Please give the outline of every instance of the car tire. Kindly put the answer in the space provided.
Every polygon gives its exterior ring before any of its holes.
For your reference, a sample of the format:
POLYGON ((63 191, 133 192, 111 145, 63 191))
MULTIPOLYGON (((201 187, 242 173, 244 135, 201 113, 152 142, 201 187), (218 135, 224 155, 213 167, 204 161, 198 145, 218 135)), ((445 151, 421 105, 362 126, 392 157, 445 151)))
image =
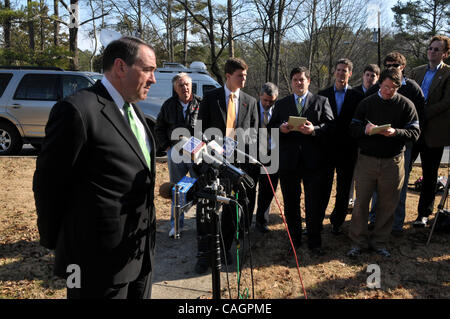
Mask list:
POLYGON ((21 137, 18 131, 14 125, 10 123, 6 122, 0 122, 0 155, 17 155, 21 150, 23 146, 23 142, 21 137))

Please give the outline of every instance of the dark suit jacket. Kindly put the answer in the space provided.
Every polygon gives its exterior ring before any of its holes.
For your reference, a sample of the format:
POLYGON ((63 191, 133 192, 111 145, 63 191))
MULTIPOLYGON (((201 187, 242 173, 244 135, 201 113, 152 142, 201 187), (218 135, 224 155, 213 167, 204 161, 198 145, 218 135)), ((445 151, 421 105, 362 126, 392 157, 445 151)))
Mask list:
MULTIPOLYGON (((279 147, 280 167, 280 171, 285 170, 293 170, 300 168, 296 165, 300 162, 305 170, 313 170, 320 169, 324 164, 324 152, 325 142, 335 127, 333 113, 327 98, 308 92, 301 116, 305 117, 315 126, 315 136, 302 134, 296 131, 292 131, 288 133, 280 133, 279 147)), ((276 102, 273 114, 268 126, 271 128, 279 128, 283 122, 287 122, 290 116, 298 116, 294 95, 290 95, 276 102)))
MULTIPOLYGON (((221 133, 224 137, 226 133, 227 105, 225 98, 225 89, 222 87, 207 92, 200 105, 198 120, 201 120, 202 131, 212 128, 217 128, 221 133)), ((236 128, 241 128, 248 133, 244 136, 238 135, 238 142, 246 144, 246 150, 248 153, 250 145, 255 148, 254 156, 256 153, 257 136, 256 136, 259 118, 256 99, 240 90, 239 95, 238 117, 237 119, 236 128)))
MULTIPOLYGON (((444 63, 442 67, 437 71, 429 88, 428 98, 424 107, 424 118, 423 133, 426 144, 430 147, 437 147, 450 145, 450 66, 444 63)), ((421 84, 427 71, 427 65, 422 65, 412 70, 411 77, 419 84, 421 84)))
POLYGON ((349 130, 350 124, 356 109, 359 103, 364 97, 364 95, 354 89, 350 86, 348 86, 339 117, 337 113, 337 105, 335 97, 334 85, 319 92, 318 94, 327 97, 331 107, 335 121, 335 131, 329 140, 329 151, 334 156, 339 155, 335 153, 338 149, 340 154, 350 151, 357 151, 357 141, 349 135, 349 130))
POLYGON ((80 265, 82 282, 86 280, 116 284, 134 281, 142 271, 147 273, 151 271, 155 240, 155 209, 153 204, 155 173, 155 144, 151 133, 139 108, 133 106, 139 118, 146 128, 151 144, 151 169, 147 165, 143 154, 131 129, 103 85, 99 81, 92 87, 81 91, 57 103, 52 109, 46 128, 46 135, 41 152, 37 159, 33 183, 41 244, 50 249, 55 249, 55 273, 60 276, 67 276, 66 267, 70 264, 80 265))

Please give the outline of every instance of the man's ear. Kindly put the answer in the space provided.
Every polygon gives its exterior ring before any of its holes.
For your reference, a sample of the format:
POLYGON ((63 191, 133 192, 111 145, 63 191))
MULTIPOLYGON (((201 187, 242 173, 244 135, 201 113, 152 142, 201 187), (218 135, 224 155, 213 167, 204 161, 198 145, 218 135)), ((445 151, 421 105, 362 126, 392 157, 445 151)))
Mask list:
POLYGON ((114 65, 113 63, 115 73, 120 77, 123 77, 126 72, 127 68, 126 62, 119 58, 116 58, 114 61, 114 65))

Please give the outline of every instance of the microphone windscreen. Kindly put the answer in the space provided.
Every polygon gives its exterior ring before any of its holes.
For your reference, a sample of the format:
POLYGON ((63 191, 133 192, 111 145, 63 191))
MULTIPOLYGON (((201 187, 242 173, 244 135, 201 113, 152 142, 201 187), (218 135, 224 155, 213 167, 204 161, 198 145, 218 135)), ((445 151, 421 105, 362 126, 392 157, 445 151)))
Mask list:
POLYGON ((172 188, 174 187, 175 183, 170 182, 166 182, 160 185, 159 192, 160 196, 167 199, 172 199, 172 188))

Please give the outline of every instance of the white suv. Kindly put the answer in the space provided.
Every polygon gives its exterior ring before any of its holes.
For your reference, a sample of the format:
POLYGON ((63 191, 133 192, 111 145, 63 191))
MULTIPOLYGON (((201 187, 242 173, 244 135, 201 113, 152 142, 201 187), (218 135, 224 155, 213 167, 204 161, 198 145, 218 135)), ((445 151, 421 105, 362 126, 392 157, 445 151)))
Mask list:
POLYGON ((91 86, 103 75, 98 73, 88 72, 65 71, 59 68, 47 67, 0 67, 0 155, 13 155, 19 153, 24 143, 29 143, 38 149, 45 135, 45 126, 49 117, 50 110, 57 101, 83 88, 91 86))

